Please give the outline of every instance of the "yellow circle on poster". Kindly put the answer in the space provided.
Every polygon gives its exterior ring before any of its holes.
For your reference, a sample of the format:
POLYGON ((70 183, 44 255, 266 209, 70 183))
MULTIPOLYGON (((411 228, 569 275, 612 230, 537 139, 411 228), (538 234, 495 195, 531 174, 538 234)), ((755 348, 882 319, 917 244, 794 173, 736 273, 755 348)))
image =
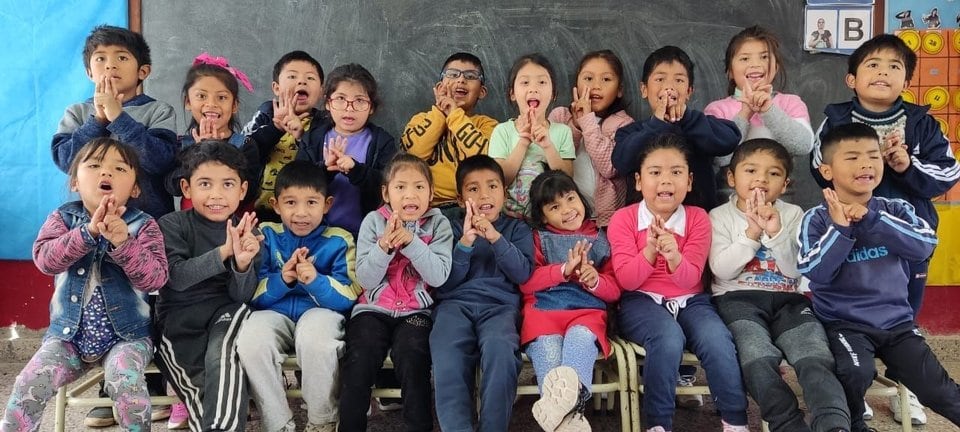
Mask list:
POLYGON ((956 53, 960 54, 960 29, 955 29, 952 34, 953 34, 953 47, 956 52, 956 53))
POLYGON ((919 33, 915 30, 907 30, 899 33, 898 35, 906 44, 912 51, 917 51, 920 46, 920 42, 921 42, 919 33))
POLYGON ((949 102, 949 92, 944 87, 939 86, 928 89, 923 96, 923 103, 926 105, 930 105, 930 109, 934 111, 940 110, 946 107, 949 102))
POLYGON ((908 89, 903 91, 901 95, 902 97, 904 102, 906 102, 916 104, 917 102, 916 95, 910 90, 908 89))
POLYGON ((940 117, 934 117, 934 118, 937 122, 943 135, 947 135, 949 131, 949 126, 946 120, 940 117))
MULTIPOLYGON (((953 99, 954 110, 960 111, 960 88, 959 88, 954 92, 952 100, 953 99)), ((960 136, 958 136, 958 139, 960 139, 960 136)))
POLYGON ((942 34, 938 32, 930 32, 923 35, 922 42, 922 48, 924 52, 931 55, 935 55, 941 52, 944 46, 944 40, 942 34))

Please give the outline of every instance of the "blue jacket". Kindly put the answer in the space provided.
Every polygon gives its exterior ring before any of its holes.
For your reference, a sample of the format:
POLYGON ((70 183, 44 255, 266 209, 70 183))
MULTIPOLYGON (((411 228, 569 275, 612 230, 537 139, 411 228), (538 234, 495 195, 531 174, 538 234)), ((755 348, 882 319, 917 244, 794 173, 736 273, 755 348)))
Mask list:
POLYGON ((353 237, 343 229, 321 225, 305 237, 300 237, 285 229, 283 225, 275 223, 264 223, 259 226, 264 236, 261 262, 258 272, 259 282, 251 303, 254 308, 273 310, 296 321, 310 308, 321 307, 344 313, 350 310, 360 293, 360 287, 356 282, 355 267, 356 261, 353 237), (282 267, 297 248, 307 247, 318 276, 309 285, 296 281, 289 285, 282 280, 282 267))
POLYGON ((85 289, 91 276, 99 274, 98 285, 101 290, 110 322, 116 335, 125 341, 149 337, 151 325, 150 307, 147 302, 147 294, 162 287, 168 279, 166 257, 164 252, 163 237, 155 220, 147 214, 130 206, 122 217, 127 225, 130 238, 118 248, 113 248, 105 238, 94 239, 86 229, 91 217, 79 201, 65 204, 51 214, 41 229, 33 249, 34 260, 38 268, 46 274, 54 274, 54 292, 50 305, 50 325, 45 336, 70 341, 76 336, 81 319, 85 289))
POLYGON ((621 175, 628 176, 627 183, 633 184, 633 176, 640 168, 637 160, 640 153, 657 136, 664 133, 674 133, 685 137, 690 153, 689 167, 693 177, 692 191, 687 195, 685 203, 698 206, 708 211, 718 205, 716 187, 713 169, 713 158, 731 154, 741 141, 741 133, 735 123, 688 108, 678 123, 669 123, 652 116, 645 121, 638 121, 620 128, 615 135, 616 143, 611 156, 613 165, 621 175))
POLYGON ((815 313, 824 322, 844 321, 886 330, 914 319, 913 311, 907 300, 909 279, 908 262, 922 261, 930 257, 937 242, 936 234, 925 221, 917 216, 910 205, 902 200, 873 197, 868 204, 868 211, 861 221, 845 227, 833 223, 826 206, 822 204, 807 211, 802 219, 799 236, 798 271, 809 279, 815 313))
POLYGON ((928 114, 928 106, 920 106, 898 100, 891 109, 883 113, 873 113, 864 108, 855 100, 829 105, 824 110, 826 117, 819 129, 811 157, 811 173, 821 187, 827 187, 831 184, 821 176, 818 169, 823 158, 820 152, 821 140, 831 128, 856 121, 875 127, 886 119, 899 115, 901 109, 905 114, 904 141, 907 145, 911 163, 905 172, 897 173, 886 164, 880 185, 874 191, 874 196, 907 200, 913 207, 917 215, 926 220, 935 231, 938 225, 938 215, 931 199, 943 194, 960 180, 960 168, 947 141, 935 119, 928 114))

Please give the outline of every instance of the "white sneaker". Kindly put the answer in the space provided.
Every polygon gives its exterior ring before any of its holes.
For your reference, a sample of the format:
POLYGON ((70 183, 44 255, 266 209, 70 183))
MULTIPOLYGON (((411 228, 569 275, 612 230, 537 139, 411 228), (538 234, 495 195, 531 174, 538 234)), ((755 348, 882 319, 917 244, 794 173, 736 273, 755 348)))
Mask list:
MULTIPOLYGON (((676 405, 687 408, 700 408, 704 403, 702 395, 696 394, 689 395, 687 394, 680 394, 676 395, 676 405)), ((680 375, 678 379, 678 387, 693 387, 696 381, 696 377, 692 375, 680 375)))
POLYGON ((655 426, 655 427, 647 429, 646 432, 668 432, 661 426, 655 426))
POLYGON ((862 418, 866 421, 872 420, 874 416, 874 413, 872 408, 867 402, 865 398, 864 400, 864 412, 862 418))
POLYGON ((749 432, 749 429, 747 425, 731 425, 724 421, 722 421, 722 432, 749 432))
MULTIPOLYGON (((927 423, 927 418, 923 407, 913 392, 907 390, 909 402, 910 420, 912 425, 923 425, 927 423)), ((898 395, 892 395, 890 398, 890 409, 893 411, 894 419, 897 423, 901 423, 902 419, 900 405, 900 399, 898 395)))

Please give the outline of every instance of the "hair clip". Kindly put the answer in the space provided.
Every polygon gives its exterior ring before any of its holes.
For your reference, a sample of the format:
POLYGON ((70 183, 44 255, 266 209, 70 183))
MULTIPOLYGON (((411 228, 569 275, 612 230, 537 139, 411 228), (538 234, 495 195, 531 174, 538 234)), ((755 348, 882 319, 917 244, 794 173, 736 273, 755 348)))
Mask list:
POLYGON ((231 73, 249 92, 253 93, 254 89, 246 74, 236 68, 229 66, 228 60, 224 57, 217 57, 211 56, 205 52, 197 56, 194 60, 192 66, 196 66, 202 64, 217 66, 225 69, 231 73))

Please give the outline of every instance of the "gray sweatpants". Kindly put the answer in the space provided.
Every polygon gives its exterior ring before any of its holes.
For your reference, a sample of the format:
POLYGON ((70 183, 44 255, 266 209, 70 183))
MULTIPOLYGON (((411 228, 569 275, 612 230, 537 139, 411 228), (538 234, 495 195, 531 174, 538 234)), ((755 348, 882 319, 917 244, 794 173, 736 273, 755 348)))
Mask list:
POLYGON ((237 344, 238 354, 246 372, 252 395, 262 414, 262 431, 267 432, 276 432, 294 417, 287 401, 281 368, 281 364, 294 350, 302 372, 301 387, 308 412, 309 423, 322 424, 338 421, 339 360, 344 350, 344 315, 331 310, 317 307, 309 310, 296 322, 284 315, 270 310, 262 310, 253 312, 242 328, 237 344))
POLYGON ((828 431, 837 428, 850 429, 850 417, 842 388, 835 374, 835 363, 822 325, 813 314, 810 302, 805 296, 795 293, 746 290, 727 293, 714 298, 719 314, 733 336, 738 352, 738 357, 747 391, 760 406, 762 418, 769 422, 772 432, 786 432, 828 431), (799 411, 796 396, 779 374, 779 364, 784 358, 794 367, 808 408, 813 416, 809 427, 805 424, 803 414, 799 411))

